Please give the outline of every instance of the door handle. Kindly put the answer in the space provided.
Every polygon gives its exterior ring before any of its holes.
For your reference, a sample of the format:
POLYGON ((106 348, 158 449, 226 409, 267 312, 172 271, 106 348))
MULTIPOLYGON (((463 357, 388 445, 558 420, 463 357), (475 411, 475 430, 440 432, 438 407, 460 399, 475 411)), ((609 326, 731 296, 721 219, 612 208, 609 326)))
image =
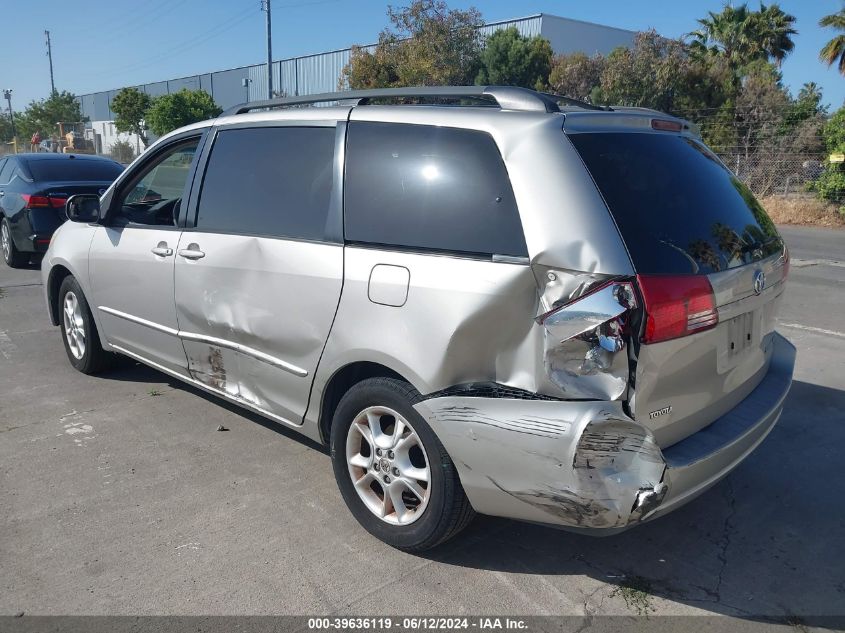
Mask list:
POLYGON ((186 259, 195 260, 203 258, 205 254, 196 243, 190 243, 186 249, 181 249, 178 251, 178 255, 186 259))
POLYGON ((166 242, 160 241, 157 246, 151 249, 152 253, 158 256, 165 257, 173 255, 173 249, 169 248, 166 242))

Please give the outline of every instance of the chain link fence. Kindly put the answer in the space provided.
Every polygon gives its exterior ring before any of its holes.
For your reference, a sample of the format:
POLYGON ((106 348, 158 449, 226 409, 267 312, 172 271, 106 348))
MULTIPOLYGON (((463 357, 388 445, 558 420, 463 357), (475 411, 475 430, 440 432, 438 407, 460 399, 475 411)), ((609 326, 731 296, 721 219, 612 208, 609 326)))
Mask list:
POLYGON ((779 153, 762 150, 745 153, 719 152, 719 157, 743 183, 747 185, 759 199, 774 195, 788 196, 793 195, 813 196, 812 187, 825 171, 825 163, 818 154, 800 153, 779 153))

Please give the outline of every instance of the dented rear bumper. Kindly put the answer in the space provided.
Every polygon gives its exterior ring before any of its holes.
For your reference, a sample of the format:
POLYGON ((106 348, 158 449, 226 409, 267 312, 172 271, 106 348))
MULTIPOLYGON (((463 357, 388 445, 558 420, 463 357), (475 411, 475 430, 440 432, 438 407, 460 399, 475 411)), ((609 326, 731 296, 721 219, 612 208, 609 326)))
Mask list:
POLYGON ((555 525, 597 534, 612 534, 668 512, 699 495, 729 473, 764 439, 779 418, 791 381, 796 349, 777 333, 768 372, 759 385, 739 405, 697 433, 661 451, 650 432, 625 414, 621 402, 523 400, 506 398, 434 397, 414 405, 431 425, 455 463, 464 488, 474 508, 481 513, 555 525))

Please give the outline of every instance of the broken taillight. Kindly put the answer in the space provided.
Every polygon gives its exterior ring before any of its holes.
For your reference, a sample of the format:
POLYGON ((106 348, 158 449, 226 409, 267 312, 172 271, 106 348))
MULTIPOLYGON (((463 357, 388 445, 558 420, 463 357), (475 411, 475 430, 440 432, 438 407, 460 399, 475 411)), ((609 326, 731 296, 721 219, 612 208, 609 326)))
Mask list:
POLYGON ((718 313, 711 284, 706 276, 698 275, 664 276, 637 275, 637 281, 643 298, 646 315, 646 324, 642 342, 648 344, 674 339, 692 334, 712 328, 718 323, 718 313))
POLYGON ((636 308, 637 304, 632 284, 624 281, 612 281, 601 285, 576 299, 545 313, 538 319, 544 328, 544 364, 548 376, 564 395, 571 398, 619 399, 625 394, 628 382, 628 367, 627 354, 623 352, 628 337, 630 311, 636 308))

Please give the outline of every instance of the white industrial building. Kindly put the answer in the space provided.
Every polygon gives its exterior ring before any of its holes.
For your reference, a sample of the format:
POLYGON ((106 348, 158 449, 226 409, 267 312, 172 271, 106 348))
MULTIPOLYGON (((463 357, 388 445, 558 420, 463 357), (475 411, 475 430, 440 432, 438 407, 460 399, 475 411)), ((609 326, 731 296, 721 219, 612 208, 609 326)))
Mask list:
MULTIPOLYGON (((607 54, 615 48, 632 45, 635 32, 628 30, 545 14, 537 14, 526 17, 489 23, 480 28, 484 36, 501 29, 515 27, 525 36, 540 35, 549 40, 556 55, 577 52, 607 54)), ((184 89, 202 89, 211 94, 217 104, 225 109, 245 101, 264 99, 267 95, 267 64, 247 66, 134 86, 154 97, 184 89)), ((351 48, 337 50, 276 61, 272 65, 274 90, 287 95, 302 95, 336 91, 344 67, 349 61, 351 48)), ((124 85, 111 90, 81 95, 79 99, 83 115, 90 123, 88 131, 99 152, 108 153, 117 139, 128 140, 135 146, 141 146, 133 134, 118 134, 110 124, 115 117, 109 106, 115 95, 124 85)))

